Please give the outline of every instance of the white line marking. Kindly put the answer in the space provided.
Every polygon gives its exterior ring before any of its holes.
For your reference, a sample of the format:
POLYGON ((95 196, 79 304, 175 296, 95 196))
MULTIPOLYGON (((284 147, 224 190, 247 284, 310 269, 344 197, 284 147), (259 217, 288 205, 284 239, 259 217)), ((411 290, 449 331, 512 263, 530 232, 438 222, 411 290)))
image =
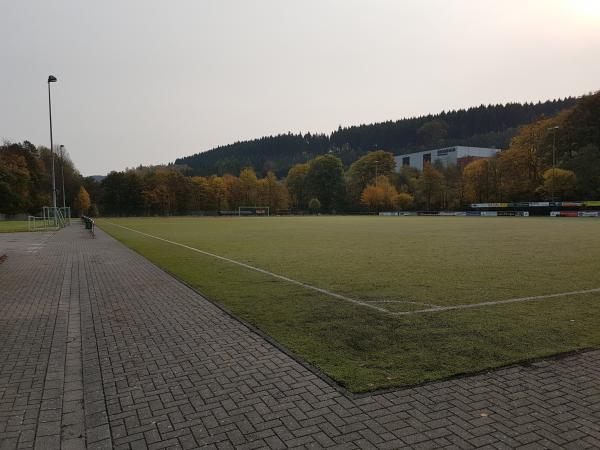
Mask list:
POLYGON ((404 303, 424 306, 428 306, 432 308, 440 308, 442 307, 432 304, 426 303, 413 301, 399 300, 367 300, 364 302, 369 303, 395 303, 404 304, 404 303))
POLYGON ((176 242, 146 233, 127 227, 107 221, 104 222, 145 236, 172 244, 209 256, 264 274, 314 291, 339 299, 363 306, 371 308, 384 313, 390 313, 389 311, 383 308, 338 294, 303 282, 299 281, 259 268, 231 259, 176 242))
MULTIPOLYGON (((356 304, 368 307, 394 316, 408 315, 466 309, 522 302, 531 301, 537 301, 552 298, 585 294, 590 293, 600 292, 600 288, 591 289, 536 296, 516 298, 504 300, 492 301, 470 304, 465 304, 450 306, 438 306, 434 305, 430 308, 419 310, 399 312, 393 312, 373 305, 372 303, 377 303, 396 302, 394 301, 377 301, 365 302, 354 299, 302 282, 277 274, 240 262, 176 242, 107 221, 106 223, 155 239, 175 245, 209 256, 255 271, 259 272, 320 293, 356 304)), ((420 304, 417 302, 412 302, 406 301, 403 303, 411 303, 420 304)))
POLYGON ((483 303, 466 304, 450 306, 436 307, 427 309, 402 312, 390 312, 390 314, 397 315, 406 315, 445 311, 458 310, 481 307, 498 305, 530 301, 536 301, 559 297, 579 295, 583 294, 600 292, 600 288, 595 288, 593 289, 574 291, 552 294, 517 298, 495 301, 481 302, 483 303))

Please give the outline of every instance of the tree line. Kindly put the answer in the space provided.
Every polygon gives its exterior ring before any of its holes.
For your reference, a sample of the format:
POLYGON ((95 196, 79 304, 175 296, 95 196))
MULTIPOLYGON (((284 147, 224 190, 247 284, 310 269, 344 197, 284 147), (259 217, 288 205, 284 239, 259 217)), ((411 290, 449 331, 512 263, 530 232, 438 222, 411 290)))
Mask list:
POLYGON ((468 200, 479 202, 545 200, 596 200, 600 199, 600 92, 595 94, 582 97, 574 107, 566 109, 552 117, 541 119, 521 127, 518 134, 512 139, 509 148, 491 159, 477 160, 464 169, 464 178, 469 181, 468 200))
MULTIPOLYGON (((338 153, 332 151, 295 163, 281 178, 273 169, 260 176, 261 171, 249 165, 233 173, 215 173, 205 176, 196 175, 183 165, 144 167, 112 172, 100 182, 91 177, 84 178, 77 171, 68 157, 56 159, 57 173, 64 170, 66 203, 80 213, 115 215, 168 215, 237 210, 240 206, 269 206, 272 212, 293 211, 340 213, 393 210, 458 210, 473 202, 497 202, 547 200, 600 199, 600 93, 582 97, 575 106, 565 109, 551 117, 544 117, 520 127, 506 149, 493 158, 475 160, 463 167, 456 166, 426 165, 422 172, 405 166, 396 171, 393 152, 374 148, 347 164, 338 153)), ((51 202, 51 153, 47 148, 34 146, 27 142, 0 145, 0 212, 11 214, 19 212, 36 213, 51 202)))
POLYGON ((385 150, 372 150, 348 165, 335 153, 328 153, 293 165, 284 177, 279 179, 272 170, 260 179, 253 167, 244 167, 238 176, 230 174, 203 176, 187 176, 183 166, 169 166, 112 172, 96 188, 104 213, 120 215, 155 214, 181 214, 193 211, 220 211, 235 210, 241 206, 269 206, 273 212, 285 210, 330 213, 372 212, 398 210, 459 210, 474 202, 503 202, 516 201, 600 199, 600 93, 580 98, 576 106, 563 110, 559 114, 521 126, 506 150, 491 158, 473 160, 465 166, 426 164, 422 172, 406 166, 397 171, 393 153, 385 150))
POLYGON ((329 134, 294 134, 290 133, 233 143, 189 156, 176 159, 175 164, 189 166, 193 175, 222 175, 226 173, 239 174, 244 167, 253 167, 261 177, 271 170, 279 177, 285 177, 291 167, 299 163, 305 163, 319 155, 328 153, 338 156, 346 166, 373 149, 385 149, 395 154, 400 154, 435 147, 459 145, 506 148, 512 138, 517 134, 519 126, 552 116, 564 109, 574 106, 576 98, 568 98, 535 103, 510 103, 502 105, 490 105, 450 111, 437 114, 371 124, 340 128, 329 134))
POLYGON ((374 210, 399 209, 455 210, 465 208, 469 203, 494 202, 600 200, 600 97, 600 93, 582 97, 575 106, 564 110, 552 117, 544 118, 522 126, 511 140, 509 147, 492 158, 477 159, 468 163, 465 167, 433 165, 426 165, 422 172, 406 167, 396 173, 389 171, 389 155, 371 153, 350 166, 347 177, 349 198, 356 202, 359 197, 362 205, 374 210), (386 161, 377 178, 374 173, 375 161, 386 161), (370 174, 365 179, 356 173, 370 174), (359 164, 364 168, 357 171, 359 164))
MULTIPOLYGON (((41 146, 37 147, 27 140, 21 143, 4 142, 0 147, 0 213, 9 215, 26 213, 33 215, 39 214, 43 206, 52 206, 52 152, 48 148, 41 146)), ((84 186, 85 180, 77 170, 66 152, 57 151, 54 157, 55 164, 57 205, 62 207, 64 195, 66 205, 72 206, 76 213, 88 212, 91 206, 89 196, 84 186)))
POLYGON ((259 180, 253 168, 243 168, 239 176, 227 174, 220 176, 186 176, 179 168, 172 166, 160 166, 134 169, 118 172, 112 172, 91 190, 100 198, 102 213, 108 215, 168 215, 196 213, 215 211, 231 211, 243 206, 268 206, 274 211, 286 209, 289 205, 288 192, 272 171, 259 180))

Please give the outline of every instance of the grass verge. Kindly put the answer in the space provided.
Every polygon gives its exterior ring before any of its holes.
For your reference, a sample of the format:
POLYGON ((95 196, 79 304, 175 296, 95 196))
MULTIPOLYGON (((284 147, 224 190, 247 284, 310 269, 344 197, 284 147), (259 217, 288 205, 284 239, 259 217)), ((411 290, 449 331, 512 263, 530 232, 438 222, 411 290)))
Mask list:
POLYGON ((29 231, 28 226, 28 221, 0 221, 0 233, 17 232, 24 232, 29 231))

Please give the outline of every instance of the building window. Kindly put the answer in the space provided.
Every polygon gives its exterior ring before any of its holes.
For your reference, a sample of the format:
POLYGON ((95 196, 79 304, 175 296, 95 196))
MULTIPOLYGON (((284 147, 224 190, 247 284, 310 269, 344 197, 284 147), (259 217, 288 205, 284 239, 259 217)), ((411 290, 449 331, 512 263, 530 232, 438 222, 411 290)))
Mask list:
POLYGON ((402 160, 402 165, 405 166, 410 166, 410 157, 403 157, 402 160))
POLYGON ((429 153, 423 155, 423 164, 431 163, 431 154, 429 153))

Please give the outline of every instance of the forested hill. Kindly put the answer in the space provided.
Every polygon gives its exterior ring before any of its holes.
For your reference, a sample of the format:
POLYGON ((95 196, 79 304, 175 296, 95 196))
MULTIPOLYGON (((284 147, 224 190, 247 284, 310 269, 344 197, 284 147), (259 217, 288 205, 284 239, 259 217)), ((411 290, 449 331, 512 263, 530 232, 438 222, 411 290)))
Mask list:
POLYGON ((286 134, 233 143, 190 156, 177 159, 174 164, 190 166, 193 175, 221 175, 225 173, 238 174, 242 168, 251 166, 261 175, 272 169, 279 176, 285 176, 292 165, 307 161, 318 155, 329 152, 338 155, 346 166, 367 152, 376 149, 384 149, 398 155, 417 150, 452 145, 463 145, 506 148, 520 125, 533 122, 543 117, 553 116, 560 111, 575 105, 577 98, 570 97, 546 102, 481 106, 424 116, 372 124, 340 128, 329 135, 321 134, 286 134))

